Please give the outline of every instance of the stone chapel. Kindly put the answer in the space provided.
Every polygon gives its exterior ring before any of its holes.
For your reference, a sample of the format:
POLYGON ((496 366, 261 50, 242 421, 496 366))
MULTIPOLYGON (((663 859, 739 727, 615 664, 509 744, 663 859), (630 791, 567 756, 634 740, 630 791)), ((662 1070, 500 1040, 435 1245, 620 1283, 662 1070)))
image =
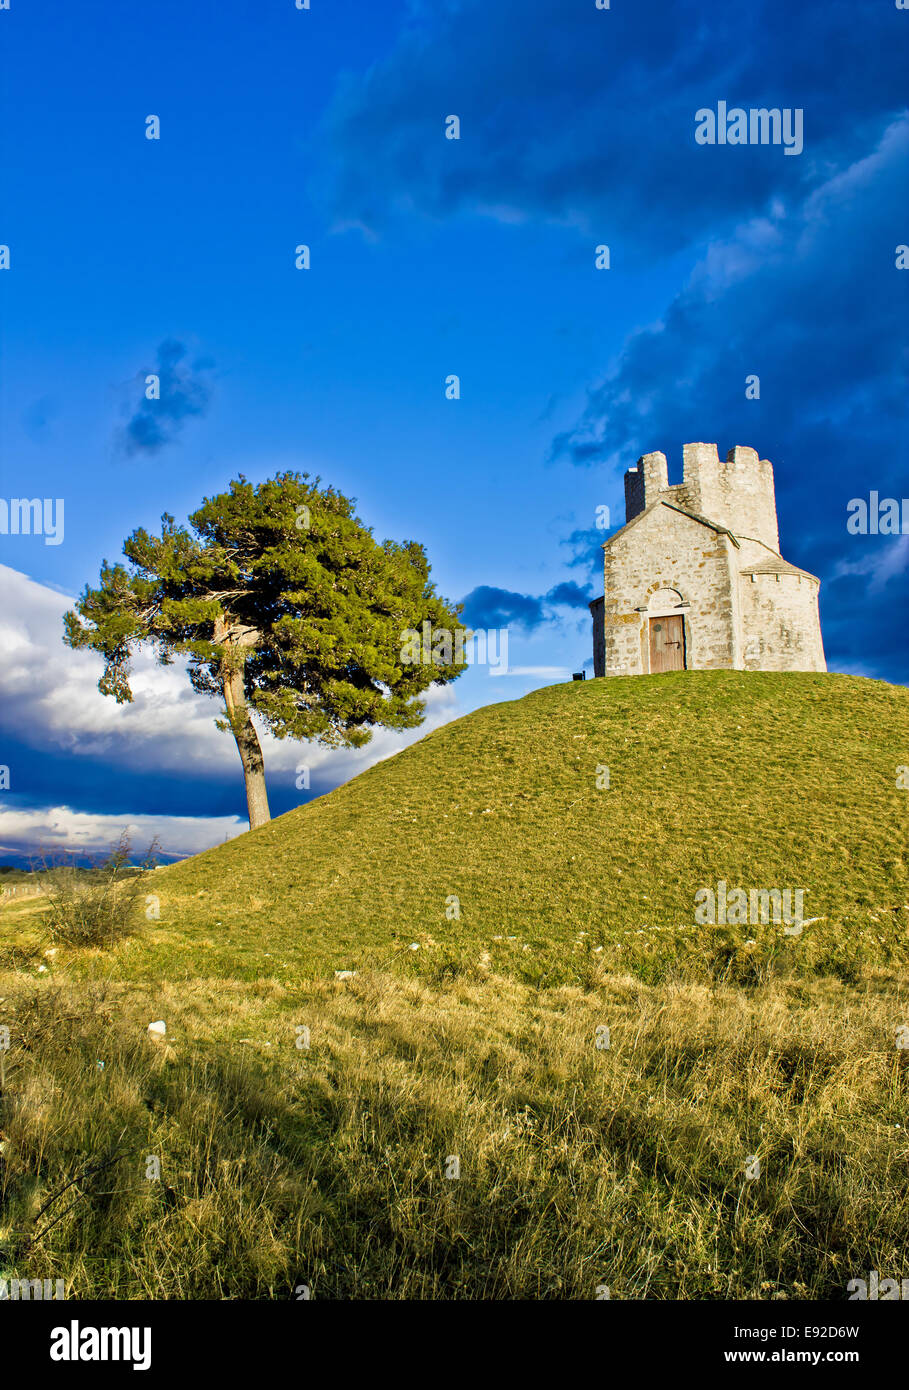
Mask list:
POLYGON ((684 445, 683 482, 670 486, 666 456, 660 452, 646 454, 625 475, 626 524, 604 543, 604 596, 591 602, 595 676, 647 674, 680 669, 730 669, 781 671, 826 671, 818 608, 819 579, 781 558, 772 465, 751 447, 735 446, 721 463, 715 444, 693 443, 684 445))

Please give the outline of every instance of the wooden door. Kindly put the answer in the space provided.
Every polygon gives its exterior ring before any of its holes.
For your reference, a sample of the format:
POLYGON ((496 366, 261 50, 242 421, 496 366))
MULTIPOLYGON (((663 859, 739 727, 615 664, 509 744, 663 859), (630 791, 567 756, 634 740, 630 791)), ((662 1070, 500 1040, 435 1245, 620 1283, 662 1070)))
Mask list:
POLYGON ((684 618, 680 615, 650 619, 650 673, 657 673, 685 669, 684 636, 684 618))

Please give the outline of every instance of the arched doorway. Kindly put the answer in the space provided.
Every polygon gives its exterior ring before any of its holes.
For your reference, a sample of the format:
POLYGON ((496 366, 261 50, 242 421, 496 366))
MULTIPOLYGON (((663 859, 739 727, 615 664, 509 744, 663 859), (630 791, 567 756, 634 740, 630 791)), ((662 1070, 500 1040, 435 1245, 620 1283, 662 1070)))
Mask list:
POLYGON ((649 669, 651 674, 686 669, 686 644, 684 612, 678 611, 685 605, 682 593, 666 586, 655 590, 649 597, 647 606, 649 649, 649 669))

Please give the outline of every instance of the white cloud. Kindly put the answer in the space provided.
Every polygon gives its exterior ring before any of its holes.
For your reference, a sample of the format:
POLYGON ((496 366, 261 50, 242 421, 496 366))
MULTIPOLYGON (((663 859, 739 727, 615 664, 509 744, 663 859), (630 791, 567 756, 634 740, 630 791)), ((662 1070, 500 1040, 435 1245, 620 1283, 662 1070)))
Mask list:
POLYGON ((247 822, 237 817, 173 817, 153 815, 118 816, 83 813, 63 805, 39 810, 0 810, 0 853, 26 856, 44 851, 52 855, 60 851, 95 853, 107 850, 126 832, 134 852, 141 855, 156 839, 165 857, 182 857, 219 844, 247 830, 247 822))
POLYGON ((150 656, 140 656, 134 664, 134 703, 122 706, 96 689, 103 667, 101 657, 89 652, 73 652, 63 644, 62 616, 74 601, 8 567, 0 566, 0 585, 5 599, 0 620, 0 688, 4 728, 29 744, 67 752, 72 755, 101 757, 139 769, 171 770, 212 767, 225 762, 230 748, 211 723, 215 705, 192 691, 180 667, 159 668, 150 656))

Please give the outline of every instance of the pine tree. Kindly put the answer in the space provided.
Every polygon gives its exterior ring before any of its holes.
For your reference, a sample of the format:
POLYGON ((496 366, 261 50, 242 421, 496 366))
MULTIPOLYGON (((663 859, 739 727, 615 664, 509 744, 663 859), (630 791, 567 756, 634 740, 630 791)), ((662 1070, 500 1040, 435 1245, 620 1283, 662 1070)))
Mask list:
POLYGON ((313 740, 332 746, 363 746, 376 726, 397 729, 418 727, 426 710, 420 695, 433 683, 448 683, 460 674, 465 664, 409 664, 402 657, 403 633, 429 622, 433 629, 457 630, 460 612, 436 594, 424 548, 414 541, 378 543, 355 514, 353 501, 305 473, 285 472, 255 486, 239 475, 226 492, 205 500, 184 528, 164 513, 159 537, 138 528, 122 547, 128 565, 103 563, 98 588, 87 587, 64 621, 66 644, 100 651, 106 663, 98 688, 121 703, 131 701, 130 659, 137 648, 152 645, 161 664, 171 664, 178 655, 186 658, 193 688, 224 699, 218 727, 233 732, 243 767, 251 829, 269 821, 263 757, 253 715, 279 738, 313 740))

